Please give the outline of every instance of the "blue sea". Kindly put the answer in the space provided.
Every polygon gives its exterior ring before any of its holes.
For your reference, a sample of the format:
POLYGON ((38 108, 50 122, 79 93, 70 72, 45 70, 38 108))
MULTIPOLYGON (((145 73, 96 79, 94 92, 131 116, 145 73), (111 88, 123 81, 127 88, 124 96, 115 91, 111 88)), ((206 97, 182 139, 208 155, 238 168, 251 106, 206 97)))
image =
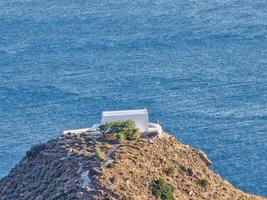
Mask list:
POLYGON ((259 0, 147 0, 128 1, 123 0, 1 0, 0 4, 0 177, 5 176, 25 154, 32 145, 60 136, 63 130, 88 127, 100 121, 101 110, 148 108, 150 113, 150 120, 155 122, 159 119, 164 129, 174 135, 182 142, 205 151, 214 163, 212 169, 228 181, 244 191, 267 196, 267 38, 267 0, 259 0))

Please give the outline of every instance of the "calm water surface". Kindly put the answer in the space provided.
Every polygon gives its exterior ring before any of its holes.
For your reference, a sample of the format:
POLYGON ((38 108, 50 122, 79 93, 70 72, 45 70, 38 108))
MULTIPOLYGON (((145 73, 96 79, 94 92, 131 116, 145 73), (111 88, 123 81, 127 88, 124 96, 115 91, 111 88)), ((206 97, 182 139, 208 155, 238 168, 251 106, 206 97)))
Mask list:
POLYGON ((5 0, 0 2, 0 177, 5 176, 25 154, 32 145, 58 136, 66 129, 87 127, 100 120, 101 111, 106 110, 139 108, 148 107, 153 122, 159 119, 164 129, 172 133, 181 141, 204 150, 214 163, 212 168, 230 182, 245 191, 267 196, 267 73, 267 2, 263 0, 219 0, 188 1, 174 0, 143 0, 137 1, 115 0, 44 0, 5 0))

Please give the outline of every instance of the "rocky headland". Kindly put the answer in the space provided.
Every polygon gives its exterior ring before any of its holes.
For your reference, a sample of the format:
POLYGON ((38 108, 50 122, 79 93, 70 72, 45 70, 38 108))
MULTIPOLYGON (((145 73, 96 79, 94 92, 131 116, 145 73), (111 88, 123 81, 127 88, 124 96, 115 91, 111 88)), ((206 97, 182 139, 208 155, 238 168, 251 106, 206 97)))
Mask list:
POLYGON ((206 200, 263 200, 266 198, 248 194, 236 188, 209 169, 209 162, 201 152, 187 145, 180 143, 172 136, 164 132, 160 138, 151 138, 147 137, 136 140, 124 141, 119 142, 113 139, 102 137, 100 133, 88 131, 80 134, 76 134, 68 133, 42 144, 38 144, 30 149, 23 158, 8 175, 0 180, 0 200, 50 200, 101 199, 105 200, 112 199, 142 200, 149 199, 206 200))

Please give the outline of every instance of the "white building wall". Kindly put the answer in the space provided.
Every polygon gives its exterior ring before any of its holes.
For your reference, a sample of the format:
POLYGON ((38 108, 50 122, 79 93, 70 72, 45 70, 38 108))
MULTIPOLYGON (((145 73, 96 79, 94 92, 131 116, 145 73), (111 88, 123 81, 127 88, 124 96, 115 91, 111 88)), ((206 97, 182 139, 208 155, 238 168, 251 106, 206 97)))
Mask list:
POLYGON ((137 128, 142 132, 148 132, 149 130, 149 122, 147 110, 146 109, 144 110, 136 110, 136 113, 133 109, 133 111, 118 111, 116 114, 116 111, 108 112, 104 112, 102 113, 102 117, 101 124, 105 124, 107 122, 121 121, 132 120, 135 122, 137 128))

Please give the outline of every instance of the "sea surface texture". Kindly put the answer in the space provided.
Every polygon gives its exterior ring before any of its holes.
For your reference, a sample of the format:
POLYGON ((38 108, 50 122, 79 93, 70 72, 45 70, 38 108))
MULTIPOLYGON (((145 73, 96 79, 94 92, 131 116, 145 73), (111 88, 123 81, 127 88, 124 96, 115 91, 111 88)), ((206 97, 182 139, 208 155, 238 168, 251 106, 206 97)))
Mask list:
POLYGON ((164 129, 175 135, 178 140, 205 151, 214 164, 211 168, 233 184, 244 191, 267 196, 267 44, 267 0, 205 0, 201 1, 183 0, 143 0, 137 1, 111 0, 3 0, 0 3, 0 177, 5 176, 25 154, 32 145, 43 142, 60 135, 63 130, 88 127, 100 121, 101 111, 118 109, 149 108, 150 120, 155 122, 159 119, 164 129))

